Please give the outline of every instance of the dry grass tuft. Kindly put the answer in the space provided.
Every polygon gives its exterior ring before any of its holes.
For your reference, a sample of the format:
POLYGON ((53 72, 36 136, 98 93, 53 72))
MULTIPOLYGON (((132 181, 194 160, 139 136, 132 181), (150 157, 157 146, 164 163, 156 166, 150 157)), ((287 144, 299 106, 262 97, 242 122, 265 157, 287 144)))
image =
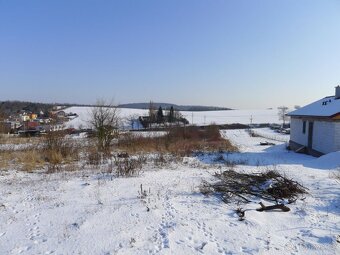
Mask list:
POLYGON ((85 150, 86 163, 90 165, 98 167, 102 162, 102 155, 98 150, 96 146, 88 146, 85 150))
POLYGON ((61 164, 70 163, 74 162, 79 160, 80 146, 70 139, 65 138, 66 132, 50 132, 44 137, 43 146, 44 150, 43 151, 44 158, 47 163, 48 161, 48 168, 49 172, 53 172, 61 168, 61 164))
POLYGON ((22 167, 21 166, 21 170, 31 172, 38 169, 42 169, 45 165, 45 163, 44 159, 43 159, 40 151, 38 150, 29 150, 31 151, 26 151, 18 152, 21 154, 19 160, 20 163, 22 167))
POLYGON ((340 183, 340 167, 339 169, 338 167, 337 172, 333 173, 333 175, 332 175, 334 179, 340 183))
POLYGON ((166 135, 159 137, 144 137, 136 133, 126 133, 117 141, 116 152, 110 151, 106 153, 98 150, 97 146, 89 139, 82 145, 71 138, 67 138, 64 132, 51 132, 42 137, 26 138, 17 138, 25 144, 32 142, 32 146, 17 150, 13 147, 11 150, 7 145, 7 151, 0 151, 0 169, 18 168, 28 172, 37 169, 47 168, 48 172, 53 172, 64 169, 74 170, 80 159, 85 159, 87 164, 98 167, 109 162, 116 153, 121 156, 115 159, 115 164, 111 164, 112 172, 117 171, 117 176, 131 176, 138 175, 142 166, 147 161, 145 155, 149 153, 153 154, 152 162, 157 166, 161 167, 175 161, 184 156, 189 156, 196 152, 225 152, 237 151, 237 148, 231 144, 228 140, 223 139, 217 126, 209 126, 203 129, 193 126, 188 127, 177 127, 169 129, 166 135), (127 157, 120 157, 126 153, 127 157))
MULTIPOLYGON (((34 138, 35 140, 29 148, 17 150, 13 149, 9 149, 4 151, 0 151, 0 169, 6 170, 12 167, 15 168, 19 168, 20 170, 32 172, 34 170, 42 169, 47 165, 49 172, 52 172, 60 168, 62 164, 68 164, 79 160, 79 153, 80 149, 78 145, 71 140, 65 138, 65 133, 48 133, 44 138, 34 138)), ((26 137, 23 141, 26 143, 29 141, 26 137)))
POLYGON ((17 135, 14 135, 0 134, 0 138, 1 144, 11 144, 15 145, 20 144, 29 144, 36 145, 40 144, 43 138, 41 137, 21 137, 17 135))
POLYGON ((1 151, 0 154, 0 169, 3 170, 7 170, 12 167, 15 167, 19 166, 19 170, 31 172, 34 170, 42 169, 45 165, 45 162, 42 156, 41 151, 34 149, 32 150, 10 151, 1 151))

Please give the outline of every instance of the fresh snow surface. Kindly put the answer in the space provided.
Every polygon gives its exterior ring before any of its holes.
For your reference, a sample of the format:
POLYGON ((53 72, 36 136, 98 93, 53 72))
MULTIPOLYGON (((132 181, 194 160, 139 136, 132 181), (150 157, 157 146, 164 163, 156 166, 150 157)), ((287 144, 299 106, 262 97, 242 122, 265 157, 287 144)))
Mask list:
POLYGON ((275 123, 281 123, 278 116, 278 109, 274 109, 256 110, 252 109, 250 110, 239 110, 217 111, 213 111, 191 112, 181 112, 186 119, 191 123, 198 125, 221 124, 231 124, 236 123, 245 124, 249 124, 254 123, 252 124, 275 123))
MULTIPOLYGON (((181 112, 184 117, 192 124, 198 125, 221 124, 231 124, 236 123, 245 124, 256 123, 254 124, 269 123, 280 123, 278 116, 278 111, 275 109, 270 109, 266 110, 239 110, 217 111, 190 112, 184 111, 181 112)), ((89 118, 91 111, 91 107, 70 107, 65 110, 65 112, 70 113, 76 113, 80 116, 66 123, 66 127, 72 127, 77 128, 80 126, 85 127, 89 127, 89 118)), ((119 114, 123 121, 123 127, 130 128, 128 118, 132 116, 139 116, 148 115, 148 110, 135 109, 123 108, 118 108, 119 114)))
POLYGON ((289 113, 288 115, 293 116, 324 116, 328 117, 336 114, 340 112, 340 99, 336 99, 334 98, 336 97, 332 96, 331 97, 327 97, 319 100, 289 113))
POLYGON ((260 136, 269 140, 279 141, 284 142, 289 142, 290 139, 290 135, 288 134, 284 134, 276 132, 273 130, 269 128, 255 128, 251 131, 256 135, 260 136))
POLYGON ((209 154, 185 158, 181 164, 175 163, 161 169, 146 165, 141 176, 130 178, 117 178, 94 169, 87 168, 79 172, 61 172, 52 174, 19 172, 14 170, 0 172, 0 254, 190 254, 276 254, 280 255, 295 254, 340 254, 340 244, 335 240, 340 233, 340 184, 331 176, 340 165, 339 153, 334 153, 318 158, 287 151, 283 142, 274 141, 277 146, 258 146, 263 137, 250 137, 245 129, 221 131, 224 136, 240 147, 240 153, 209 154), (310 193, 305 199, 289 205, 291 212, 257 212, 258 202, 239 206, 247 209, 244 221, 239 221, 235 211, 238 205, 223 203, 218 197, 201 195, 198 188, 202 180, 215 181, 212 173, 228 169, 227 165, 217 164, 215 159, 222 155, 226 160, 243 162, 233 168, 237 171, 256 172, 275 169, 298 181, 307 187, 310 193), (139 192, 141 183, 147 195, 142 199, 139 192))

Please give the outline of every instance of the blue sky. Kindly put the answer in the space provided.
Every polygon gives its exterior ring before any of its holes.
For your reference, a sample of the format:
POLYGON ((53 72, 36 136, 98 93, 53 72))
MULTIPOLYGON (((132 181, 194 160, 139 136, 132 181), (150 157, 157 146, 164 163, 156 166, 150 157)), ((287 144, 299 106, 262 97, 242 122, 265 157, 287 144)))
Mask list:
POLYGON ((287 0, 283 1, 247 0, 170 0, 166 1, 132 0, 110 1, 78 0, 32 1, 0 0, 0 100, 27 100, 45 102, 60 102, 93 103, 99 98, 114 99, 116 103, 144 102, 149 100, 185 104, 215 105, 237 108, 261 108, 301 105, 334 93, 334 87, 340 83, 340 1, 322 0, 287 0))

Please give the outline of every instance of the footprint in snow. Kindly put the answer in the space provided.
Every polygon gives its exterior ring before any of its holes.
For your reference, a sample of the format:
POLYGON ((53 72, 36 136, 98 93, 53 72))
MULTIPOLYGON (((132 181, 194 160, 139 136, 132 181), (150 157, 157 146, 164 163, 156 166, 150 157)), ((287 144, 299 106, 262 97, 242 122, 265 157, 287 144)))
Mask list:
POLYGON ((17 247, 12 250, 12 253, 15 254, 21 254, 26 251, 30 250, 31 247, 30 246, 27 246, 23 247, 17 247))

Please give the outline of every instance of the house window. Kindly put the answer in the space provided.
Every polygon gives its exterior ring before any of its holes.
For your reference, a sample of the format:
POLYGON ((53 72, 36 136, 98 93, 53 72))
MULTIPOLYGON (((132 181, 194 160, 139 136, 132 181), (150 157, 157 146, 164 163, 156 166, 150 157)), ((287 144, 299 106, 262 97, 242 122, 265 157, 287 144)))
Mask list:
POLYGON ((304 135, 306 132, 306 121, 303 121, 303 128, 302 131, 304 135))

